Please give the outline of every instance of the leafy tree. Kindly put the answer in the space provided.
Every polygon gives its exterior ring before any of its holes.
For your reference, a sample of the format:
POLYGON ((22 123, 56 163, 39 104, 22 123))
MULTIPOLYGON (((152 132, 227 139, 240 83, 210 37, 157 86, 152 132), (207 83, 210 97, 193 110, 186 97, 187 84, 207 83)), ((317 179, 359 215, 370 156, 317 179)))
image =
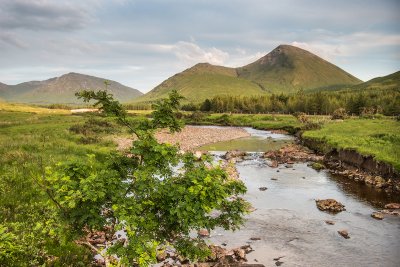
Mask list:
POLYGON ((242 181, 230 178, 222 167, 212 162, 211 158, 205 157, 198 161, 191 152, 178 153, 178 148, 168 144, 158 143, 154 136, 155 130, 168 127, 171 132, 180 131, 182 123, 174 117, 178 109, 181 96, 175 91, 170 94, 168 99, 164 99, 154 104, 153 119, 139 122, 132 122, 124 108, 105 91, 82 91, 76 95, 85 101, 96 100, 95 104, 104 114, 115 117, 118 123, 126 126, 136 136, 128 155, 114 153, 104 162, 91 155, 84 161, 63 162, 54 168, 46 168, 44 174, 38 180, 56 211, 58 220, 63 231, 70 233, 69 238, 89 247, 104 256, 108 265, 118 260, 122 266, 146 266, 155 261, 157 250, 169 246, 174 247, 180 254, 193 260, 204 258, 209 252, 205 243, 201 238, 192 237, 189 233, 203 228, 210 229, 217 227, 233 230, 237 229, 243 222, 243 215, 248 211, 248 203, 239 196, 247 191, 242 181), (107 251, 102 251, 92 245, 84 238, 87 233, 96 230, 105 231, 109 237, 115 236, 118 231, 122 231, 124 237, 107 240, 107 251))

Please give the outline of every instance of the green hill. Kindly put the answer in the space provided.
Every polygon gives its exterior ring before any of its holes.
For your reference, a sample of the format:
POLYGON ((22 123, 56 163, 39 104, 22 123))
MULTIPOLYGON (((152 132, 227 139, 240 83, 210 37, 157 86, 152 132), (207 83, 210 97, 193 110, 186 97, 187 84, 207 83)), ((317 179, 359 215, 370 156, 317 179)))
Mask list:
POLYGON ((202 101, 207 98, 211 98, 217 95, 255 95, 269 93, 291 93, 301 89, 305 91, 334 89, 339 87, 353 85, 363 82, 338 67, 307 51, 293 46, 285 45, 281 45, 265 56, 254 62, 243 67, 235 68, 230 68, 203 63, 194 66, 169 78, 143 96, 136 99, 135 102, 149 102, 167 96, 168 92, 174 89, 187 98, 187 101, 198 102, 202 101))
POLYGON ((222 95, 226 94, 233 95, 241 95, 245 94, 252 95, 264 94, 265 93, 257 84, 237 77, 236 69, 219 66, 215 66, 207 63, 201 63, 190 68, 167 79, 148 93, 136 99, 137 102, 150 102, 167 96, 171 90, 175 89, 186 98, 186 101, 199 102, 217 95, 222 95))
POLYGON ((269 92, 280 93, 280 92, 289 93, 302 89, 306 92, 320 88, 333 88, 345 85, 354 85, 362 82, 362 81, 327 61, 305 50, 289 45, 280 45, 265 56, 250 64, 237 69, 239 77, 253 81, 260 85, 263 89, 269 92))
POLYGON ((382 89, 400 89, 400 71, 396 72, 386 76, 374 78, 368 81, 351 87, 351 89, 361 90, 382 89))
MULTIPOLYGON (((82 101, 77 99, 74 94, 75 92, 83 89, 100 90, 104 90, 105 88, 104 81, 107 79, 76 73, 70 73, 54 78, 43 81, 36 81, 26 82, 15 85, 6 85, 2 84, 0 87, 0 97, 7 101, 29 103, 39 103, 48 104, 53 103, 76 104, 82 103, 82 101)), ((135 98, 143 94, 139 91, 131 88, 114 81, 109 81, 108 91, 113 94, 116 98, 122 102, 124 102, 128 99, 135 98)))

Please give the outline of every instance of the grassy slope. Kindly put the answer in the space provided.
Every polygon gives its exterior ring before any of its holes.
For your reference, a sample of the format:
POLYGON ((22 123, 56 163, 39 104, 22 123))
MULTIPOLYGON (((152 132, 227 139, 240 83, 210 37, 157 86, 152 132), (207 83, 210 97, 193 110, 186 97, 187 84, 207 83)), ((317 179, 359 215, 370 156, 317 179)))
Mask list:
POLYGON ((322 129, 317 130, 307 131, 303 134, 303 138, 308 138, 325 141, 329 145, 336 148, 348 148, 357 150, 360 154, 374 156, 377 160, 389 163, 394 166, 397 170, 400 170, 400 123, 390 119, 350 119, 342 122, 333 122, 325 124, 322 129))
POLYGON ((27 112, 41 114, 68 114, 72 113, 68 110, 58 109, 46 109, 48 108, 35 107, 27 105, 14 103, 2 102, 0 100, 0 111, 6 111, 23 112, 27 112))
POLYGON ((309 90, 320 88, 333 87, 345 84, 353 85, 361 82, 360 80, 336 66, 305 50, 295 47, 287 45, 281 45, 264 57, 244 67, 238 68, 239 76, 256 82, 262 85, 267 91, 274 92, 281 92, 290 93, 300 89, 309 90))
POLYGON ((230 95, 258 95, 264 93, 258 85, 246 80, 237 78, 235 69, 218 66, 202 63, 173 76, 168 79, 147 94, 134 100, 136 102, 144 102, 167 97, 169 92, 174 89, 175 89, 186 98, 186 101, 195 102, 199 102, 203 101, 207 98, 212 98, 217 95, 229 94, 230 95))
POLYGON ((387 89, 400 89, 400 71, 399 71, 389 75, 372 79, 364 83, 350 87, 353 89, 363 90, 376 89, 384 90, 387 89))

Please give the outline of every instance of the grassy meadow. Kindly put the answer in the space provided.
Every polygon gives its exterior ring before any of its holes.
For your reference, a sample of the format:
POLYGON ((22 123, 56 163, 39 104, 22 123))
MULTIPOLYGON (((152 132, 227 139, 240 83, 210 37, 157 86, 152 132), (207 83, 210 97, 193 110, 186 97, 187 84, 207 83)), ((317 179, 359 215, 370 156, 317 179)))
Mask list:
POLYGON ((400 122, 394 120, 389 118, 381 118, 379 119, 350 119, 342 121, 334 121, 324 124, 322 128, 320 129, 306 131, 302 134, 304 138, 309 138, 326 142, 331 147, 346 149, 354 149, 364 155, 373 155, 377 160, 389 163, 394 166, 397 170, 400 170, 400 122))

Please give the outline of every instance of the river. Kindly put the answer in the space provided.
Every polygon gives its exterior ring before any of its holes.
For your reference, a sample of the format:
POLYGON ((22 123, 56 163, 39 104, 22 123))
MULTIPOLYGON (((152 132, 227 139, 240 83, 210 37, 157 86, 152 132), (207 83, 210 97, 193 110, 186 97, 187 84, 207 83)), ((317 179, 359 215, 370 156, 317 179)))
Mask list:
POLYGON ((241 229, 235 232, 231 232, 218 229, 211 231, 210 243, 233 248, 247 244, 251 245, 254 251, 247 255, 248 263, 261 263, 267 266, 400 266, 400 217, 386 217, 382 222, 369 216, 388 202, 399 202, 399 196, 391 196, 362 184, 337 176, 333 176, 325 170, 317 171, 307 166, 307 163, 298 163, 291 166, 281 165, 277 168, 271 168, 265 164, 265 160, 259 157, 260 152, 278 148, 294 140, 289 136, 246 128, 252 136, 250 137, 208 145, 200 148, 211 151, 216 157, 220 157, 224 151, 235 149, 254 152, 243 161, 236 164, 240 177, 247 186, 248 191, 244 197, 249 201, 256 210, 246 216, 246 222, 241 229), (333 198, 346 205, 346 210, 337 214, 331 214, 318 210, 315 203, 315 199, 325 199, 333 198), (344 229, 349 232, 350 238, 346 240, 336 232, 344 229), (327 225, 326 220, 334 221, 335 225, 327 225), (268 187, 266 191, 260 191, 259 187, 268 187), (261 240, 251 240, 252 237, 261 240))

